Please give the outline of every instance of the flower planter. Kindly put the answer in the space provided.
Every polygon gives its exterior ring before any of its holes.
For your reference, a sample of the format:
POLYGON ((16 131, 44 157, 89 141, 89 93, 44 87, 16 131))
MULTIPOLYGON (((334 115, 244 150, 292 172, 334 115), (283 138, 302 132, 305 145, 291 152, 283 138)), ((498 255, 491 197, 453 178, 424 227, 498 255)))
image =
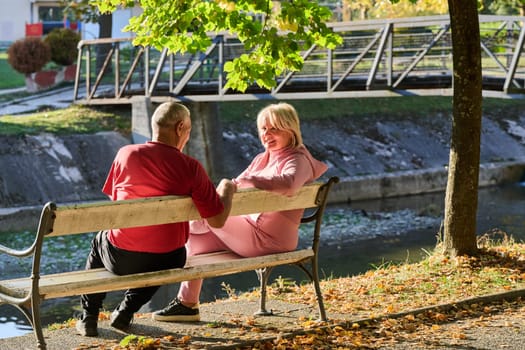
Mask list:
POLYGON ((65 81, 67 82, 71 82, 75 80, 76 64, 74 64, 69 66, 65 66, 59 69, 55 70, 40 71, 26 75, 26 88, 28 92, 36 92, 48 89, 53 87, 65 81))
POLYGON ((64 81, 69 82, 73 82, 75 81, 77 65, 75 64, 71 64, 73 65, 65 66, 64 69, 64 81))

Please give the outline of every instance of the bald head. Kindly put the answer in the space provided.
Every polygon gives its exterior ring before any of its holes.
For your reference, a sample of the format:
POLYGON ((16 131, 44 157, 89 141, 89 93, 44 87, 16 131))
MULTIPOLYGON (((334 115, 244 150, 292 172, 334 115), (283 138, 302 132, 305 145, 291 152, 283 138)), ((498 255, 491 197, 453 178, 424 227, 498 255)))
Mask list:
POLYGON ((153 115, 151 121, 152 130, 160 128, 172 126, 179 122, 184 121, 190 118, 190 112, 187 107, 181 104, 173 102, 165 102, 158 106, 153 115))
POLYGON ((151 119, 152 135, 152 140, 158 142, 167 144, 182 150, 189 139, 191 128, 190 110, 180 103, 172 102, 165 102, 158 106, 151 119))

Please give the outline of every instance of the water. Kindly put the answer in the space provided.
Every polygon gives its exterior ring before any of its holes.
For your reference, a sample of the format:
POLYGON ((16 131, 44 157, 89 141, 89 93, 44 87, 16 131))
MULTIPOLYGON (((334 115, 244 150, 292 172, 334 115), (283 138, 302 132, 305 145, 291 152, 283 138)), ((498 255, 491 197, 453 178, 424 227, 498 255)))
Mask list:
MULTIPOLYGON (((420 261, 437 243, 437 233, 443 214, 444 193, 422 195, 378 200, 359 201, 345 205, 330 206, 327 210, 323 225, 319 263, 322 277, 344 277, 358 274, 387 262, 420 261)), ((496 228, 505 231, 517 241, 525 241, 525 184, 517 184, 508 186, 480 189, 479 196, 477 233, 482 234, 496 228)), ((250 290, 258 285, 256 274, 252 272, 238 274, 205 280, 201 297, 201 302, 210 301, 227 296, 228 292, 250 290)), ((0 339, 21 335, 32 331, 19 311, 12 306, 2 305, 0 309, 0 339)), ((73 255, 63 256, 65 241, 55 241, 48 249, 54 249, 59 256, 50 266, 55 268, 66 265, 83 266, 89 243, 89 236, 76 235, 79 239, 73 242, 73 255)), ((44 323, 61 322, 73 316, 78 310, 78 297, 45 301, 42 306, 44 323)), ((162 286, 153 299, 142 311, 150 311, 164 306, 176 293, 178 285, 162 286)), ((299 282, 306 279, 300 270, 292 267, 277 267, 270 278, 271 283, 281 276, 299 282)), ((119 302, 122 292, 108 293, 105 306, 109 311, 119 302)), ((3 274, 7 266, 17 271, 17 266, 3 263, 3 274)))

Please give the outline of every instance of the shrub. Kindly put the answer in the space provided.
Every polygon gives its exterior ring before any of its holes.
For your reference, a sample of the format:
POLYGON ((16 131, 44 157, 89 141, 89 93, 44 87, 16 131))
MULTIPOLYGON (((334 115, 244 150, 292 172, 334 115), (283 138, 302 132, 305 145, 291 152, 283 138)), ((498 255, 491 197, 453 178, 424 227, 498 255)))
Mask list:
POLYGON ((51 57, 51 47, 39 37, 25 37, 27 38, 20 39, 14 42, 8 49, 8 63, 17 71, 24 74, 28 74, 40 71, 44 65, 50 61, 51 57))
POLYGON ((70 65, 77 60, 77 46, 80 39, 80 35, 72 30, 67 28, 55 28, 49 33, 47 35, 44 40, 51 48, 51 60, 57 64, 62 65, 70 65))

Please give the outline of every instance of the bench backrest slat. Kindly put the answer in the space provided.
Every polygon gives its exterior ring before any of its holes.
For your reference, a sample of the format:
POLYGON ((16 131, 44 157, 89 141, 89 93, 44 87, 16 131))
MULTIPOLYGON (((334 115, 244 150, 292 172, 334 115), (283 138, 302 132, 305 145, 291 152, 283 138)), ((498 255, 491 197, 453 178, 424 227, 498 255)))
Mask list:
MULTIPOLYGON (((82 204, 57 206, 56 210, 52 210, 51 215, 55 215, 52 230, 47 236, 53 236, 78 233, 93 232, 106 229, 133 227, 178 222, 199 219, 200 216, 190 197, 167 196, 151 198, 119 201, 108 201, 82 204)), ((296 209, 309 208, 317 206, 316 199, 318 190, 322 183, 316 183, 303 186, 294 196, 286 196, 267 191, 248 189, 239 190, 234 196, 232 210, 230 215, 239 215, 270 211, 278 211, 296 209)))

